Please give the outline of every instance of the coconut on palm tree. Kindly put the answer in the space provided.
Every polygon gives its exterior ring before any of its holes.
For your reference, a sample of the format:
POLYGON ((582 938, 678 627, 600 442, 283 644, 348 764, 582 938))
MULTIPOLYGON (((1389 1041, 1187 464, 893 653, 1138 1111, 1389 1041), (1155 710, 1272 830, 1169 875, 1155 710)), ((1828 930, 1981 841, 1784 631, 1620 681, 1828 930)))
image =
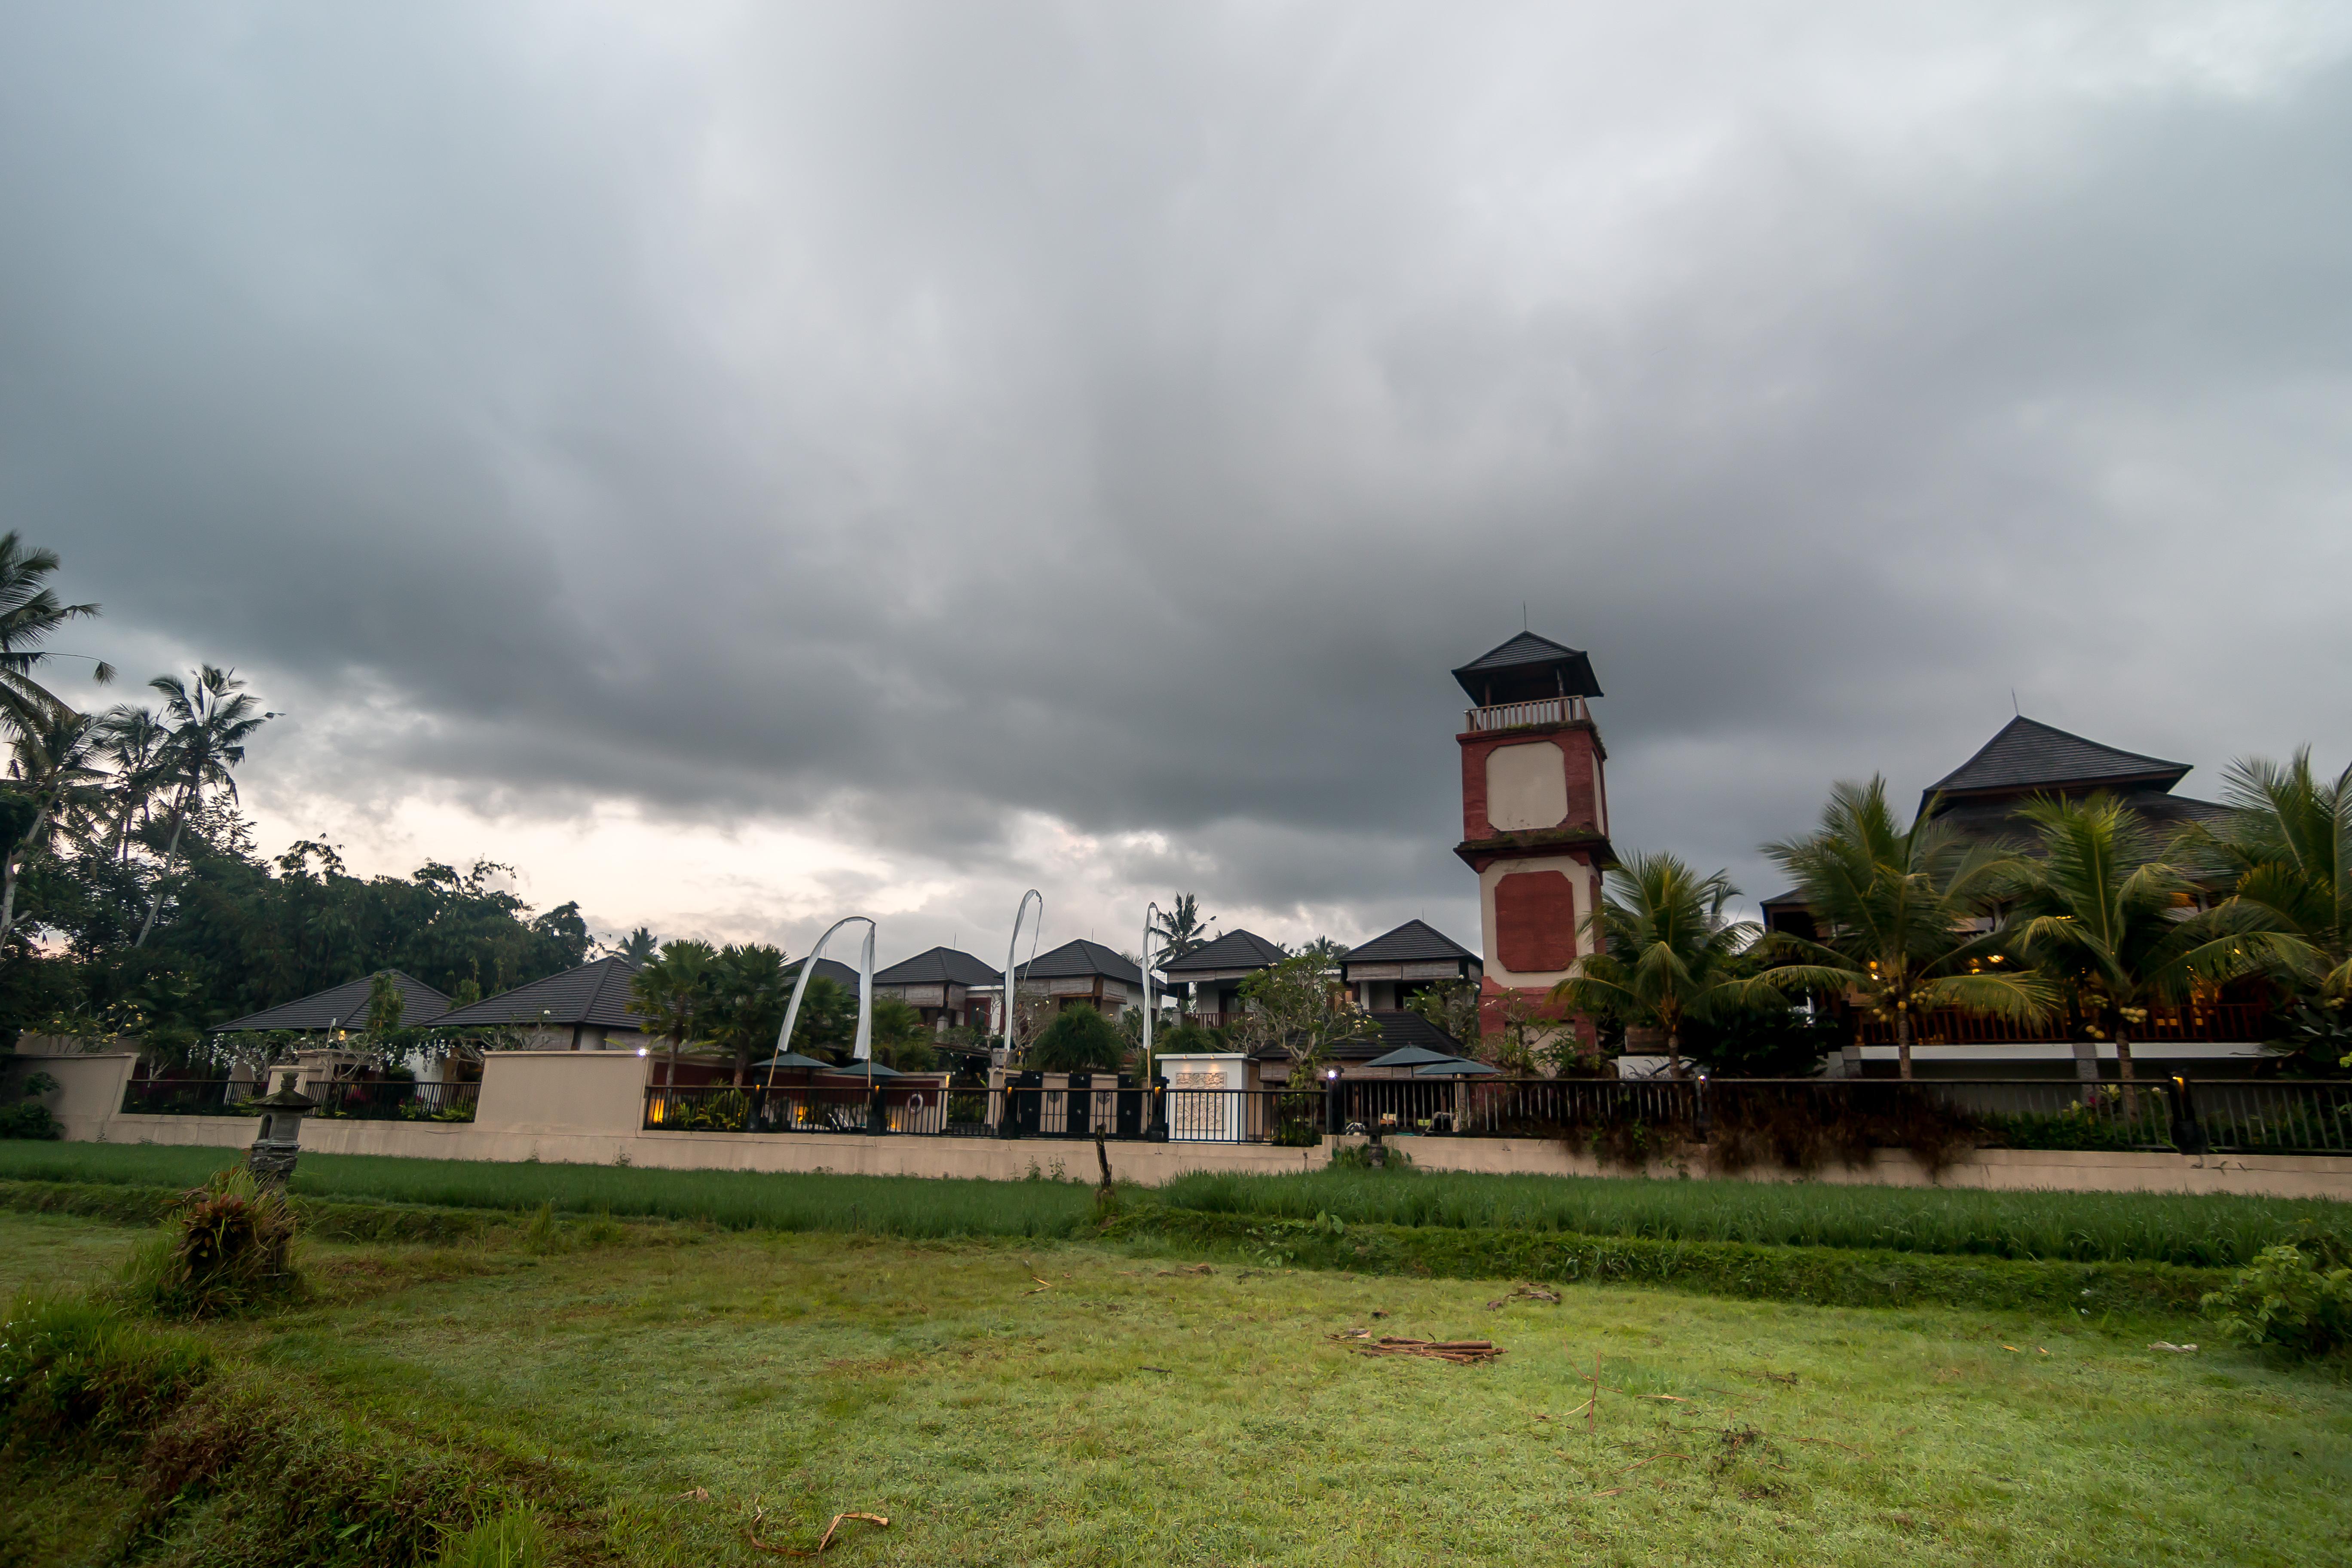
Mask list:
POLYGON ((2274 946, 2260 932, 2248 932, 2235 910, 2196 911, 2197 881, 2184 867, 2160 856, 2156 841, 2136 813, 2113 796, 2096 794, 2084 800, 2037 798, 2020 814, 2039 832, 2038 852, 2009 862, 2010 922, 2000 939, 2010 950, 2065 983, 2091 1016, 2093 1030, 2116 1044, 2119 1077, 2128 1084, 2135 1077, 2130 1041, 2154 1004, 2179 999, 2197 983, 2226 978, 2270 957, 2274 946))
POLYGON ((1685 1076, 1681 1050, 1685 1025, 1745 1008, 1785 1006, 1785 997, 1772 981, 1752 973, 1740 959, 1760 932, 1756 923, 1727 918, 1726 906, 1738 893, 1723 870, 1703 878, 1671 853, 1636 854, 1608 871, 1604 896, 1586 923, 1595 949, 1549 993, 1553 1004, 1587 1015, 1654 1023, 1664 1037, 1672 1076, 1685 1076))
MULTIPOLYGON (((172 833, 161 869, 166 874, 177 852, 187 820, 208 793, 218 792, 234 800, 237 795, 232 769, 244 761, 246 741, 275 714, 257 711, 257 705, 236 674, 207 665, 197 670, 192 684, 173 676, 156 677, 148 684, 165 698, 163 721, 169 732, 161 761, 162 775, 172 793, 172 833)), ((163 895, 163 877, 160 873, 150 908, 133 946, 142 946, 155 921, 163 895)))
POLYGON ((1888 803, 1882 776, 1866 784, 1838 783, 1812 835, 1765 846, 1765 852, 1790 876, 1816 926, 1811 940, 1777 931, 1766 939, 1763 953, 1780 963, 1769 973, 1784 988, 1853 994, 1895 1031, 1901 1078, 1913 1077, 1912 1051, 1920 1014, 1953 1007, 2028 1025, 2046 1016, 2056 994, 2044 978, 2021 971, 1989 930, 1982 931, 2008 873, 2006 858, 1990 847, 1969 844, 1926 811, 1904 828, 1888 803))
MULTIPOLYGON (((0 728, 13 736, 35 733, 58 721, 70 710, 37 679, 40 665, 54 655, 40 645, 68 621, 98 616, 97 604, 65 605, 46 580, 61 563, 55 551, 25 547, 16 530, 0 533, 0 728)), ((95 678, 102 683, 112 679, 112 668, 99 661, 95 678)))
POLYGON ((0 860, 0 942, 15 927, 19 880, 28 863, 52 837, 60 824, 94 816, 103 807, 106 775, 98 765, 99 752, 90 718, 68 711, 17 736, 7 773, 16 793, 30 805, 30 819, 0 860))

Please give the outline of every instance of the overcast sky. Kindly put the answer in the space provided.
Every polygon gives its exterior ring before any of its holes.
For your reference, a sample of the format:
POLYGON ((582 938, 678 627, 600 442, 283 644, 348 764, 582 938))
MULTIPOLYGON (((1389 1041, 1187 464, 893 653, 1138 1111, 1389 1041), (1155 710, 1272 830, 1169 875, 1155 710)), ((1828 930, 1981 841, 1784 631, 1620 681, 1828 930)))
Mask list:
POLYGON ((1806 826, 1832 781, 1881 771, 1909 797, 2022 711, 2111 743, 2196 763, 2185 792, 2212 794, 2230 758, 2309 743, 2345 763, 2352 385, 2352 6, 2257 5, 65 5, 0 4, 0 521, 65 553, 64 588, 106 608, 71 644, 141 677, 201 658, 236 667, 277 710, 241 777, 264 850, 324 835, 366 871, 482 856, 515 863, 535 904, 578 899, 594 927, 808 943, 837 914, 877 914, 886 961, 940 941, 998 954, 1020 889, 1045 890, 1047 943, 1083 935, 1132 949, 1144 899, 1192 889, 1226 928, 1356 940, 1417 914, 1475 945, 1475 879, 1458 861, 1457 666, 1528 624, 1592 655, 1619 847, 1671 848, 1761 897, 1780 889, 1756 846, 1806 826))

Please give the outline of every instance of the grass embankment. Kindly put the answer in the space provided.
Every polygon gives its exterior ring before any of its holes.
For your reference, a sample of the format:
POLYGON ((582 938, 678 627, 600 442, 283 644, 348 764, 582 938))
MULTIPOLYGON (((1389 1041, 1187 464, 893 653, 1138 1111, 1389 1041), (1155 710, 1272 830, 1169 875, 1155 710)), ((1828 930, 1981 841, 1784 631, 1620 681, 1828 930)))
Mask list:
MULTIPOLYGON (((1069 1237, 1091 1227, 1092 1190, 1077 1184, 1045 1180, 1013 1183, 787 1173, 769 1173, 529 1163, 494 1163, 304 1153, 289 1189, 298 1198, 529 1212, 547 1203, 565 1212, 696 1221, 725 1228, 865 1232, 917 1238, 970 1236, 1069 1237)), ((58 1142, 0 1142, 0 1180, 116 1185, 184 1190, 243 1158, 243 1150, 58 1142)), ((1047 1165, 1091 1146, 1076 1144, 1039 1150, 1047 1165)))
POLYGON ((2338 1250, 2352 1254, 2352 1205, 2329 1201, 2132 1193, 2002 1192, 1704 1180, 1662 1180, 1331 1171, 1307 1174, 1252 1175, 1202 1173, 1181 1177, 1156 1194, 1168 1205, 1218 1214, 1293 1220, 1334 1214, 1348 1223, 1590 1236, 2091 1262, 2157 1262, 2202 1268, 2242 1267, 2265 1246, 2308 1237, 2326 1237, 2338 1250))
MULTIPOLYGON (((314 1298, 287 1312, 148 1335, 205 1358, 194 1391, 79 1454, 0 1459, 0 1517, 26 1563, 142 1560, 240 1564, 404 1563, 476 1512, 527 1502, 549 1520, 553 1560, 656 1567, 773 1562, 743 1540, 757 1506, 772 1538, 808 1547, 832 1514, 855 1509, 891 1519, 826 1553, 845 1563, 2306 1563, 2352 1552, 2352 1388, 2228 1350, 2176 1355, 2061 1321, 1932 1307, 1871 1312, 1764 1305, 1594 1286, 1556 1306, 1499 1298, 1504 1286, 1294 1270, 1192 1272, 1095 1244, 903 1240, 580 1224, 537 1255, 507 1226, 462 1248, 309 1244, 314 1298), (1358 1356, 1325 1336, 1360 1325, 1399 1335, 1494 1338, 1508 1353, 1480 1368, 1358 1356), (238 1398, 308 1415, 275 1438, 234 1414, 238 1398), (211 1439, 245 1443, 225 1471, 211 1439)), ((93 1223, 0 1215, 0 1273, 65 1232, 93 1223)), ((113 1364, 164 1364, 135 1342, 113 1364)))

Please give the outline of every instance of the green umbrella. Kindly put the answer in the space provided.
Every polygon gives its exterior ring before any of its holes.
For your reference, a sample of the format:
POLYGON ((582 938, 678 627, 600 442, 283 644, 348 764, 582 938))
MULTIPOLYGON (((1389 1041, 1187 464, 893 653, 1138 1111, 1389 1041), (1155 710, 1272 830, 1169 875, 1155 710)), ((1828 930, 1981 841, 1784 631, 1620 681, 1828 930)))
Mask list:
POLYGON ((1500 1070, 1490 1065, 1468 1059, 1453 1058, 1417 1067, 1414 1076, 1438 1078, 1484 1076, 1497 1076, 1500 1070))
POLYGON ((1367 1068, 1420 1067, 1424 1065, 1454 1062, 1460 1058, 1416 1046, 1405 1046, 1362 1065, 1367 1068))

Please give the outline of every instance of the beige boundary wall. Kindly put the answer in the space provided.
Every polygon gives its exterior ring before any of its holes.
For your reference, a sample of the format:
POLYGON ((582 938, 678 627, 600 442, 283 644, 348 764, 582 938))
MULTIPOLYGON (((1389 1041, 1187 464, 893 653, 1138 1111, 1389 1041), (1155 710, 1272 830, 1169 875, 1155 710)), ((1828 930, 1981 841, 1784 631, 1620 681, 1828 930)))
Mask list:
MULTIPOLYGON (((1032 1170, 1091 1182, 1096 1174, 1093 1145, 1075 1141, 653 1131, 640 1128, 648 1061, 631 1053, 501 1052, 488 1059, 477 1120, 471 1123, 313 1120, 303 1126, 303 1147, 315 1152, 506 1162, 527 1161, 770 1172, 810 1171, 933 1177, 1024 1178, 1032 1170)), ((1740 1173, 1743 1179, 1909 1186, 2236 1194, 2352 1200, 2352 1157, 2233 1155, 2197 1158, 2160 1153, 1982 1150, 1957 1161, 1934 1178, 1906 1151, 1880 1151, 1862 1168, 1828 1167, 1808 1178, 1770 1169, 1740 1173)), ((255 1135, 253 1118, 121 1114, 118 1109, 133 1058, 110 1055, 45 1059, 40 1065, 61 1083, 47 1099, 74 1141, 241 1147, 255 1135)), ((1107 1148, 1116 1178, 1154 1186, 1195 1170, 1274 1173, 1316 1169, 1328 1159, 1328 1146, 1301 1149, 1255 1144, 1111 1142, 1107 1148)), ((1391 1141, 1423 1169, 1562 1175, 1624 1175, 1557 1140, 1415 1137, 1391 1141)), ((1646 1173, 1654 1177, 1706 1176, 1702 1150, 1689 1159, 1654 1163, 1646 1173)))

